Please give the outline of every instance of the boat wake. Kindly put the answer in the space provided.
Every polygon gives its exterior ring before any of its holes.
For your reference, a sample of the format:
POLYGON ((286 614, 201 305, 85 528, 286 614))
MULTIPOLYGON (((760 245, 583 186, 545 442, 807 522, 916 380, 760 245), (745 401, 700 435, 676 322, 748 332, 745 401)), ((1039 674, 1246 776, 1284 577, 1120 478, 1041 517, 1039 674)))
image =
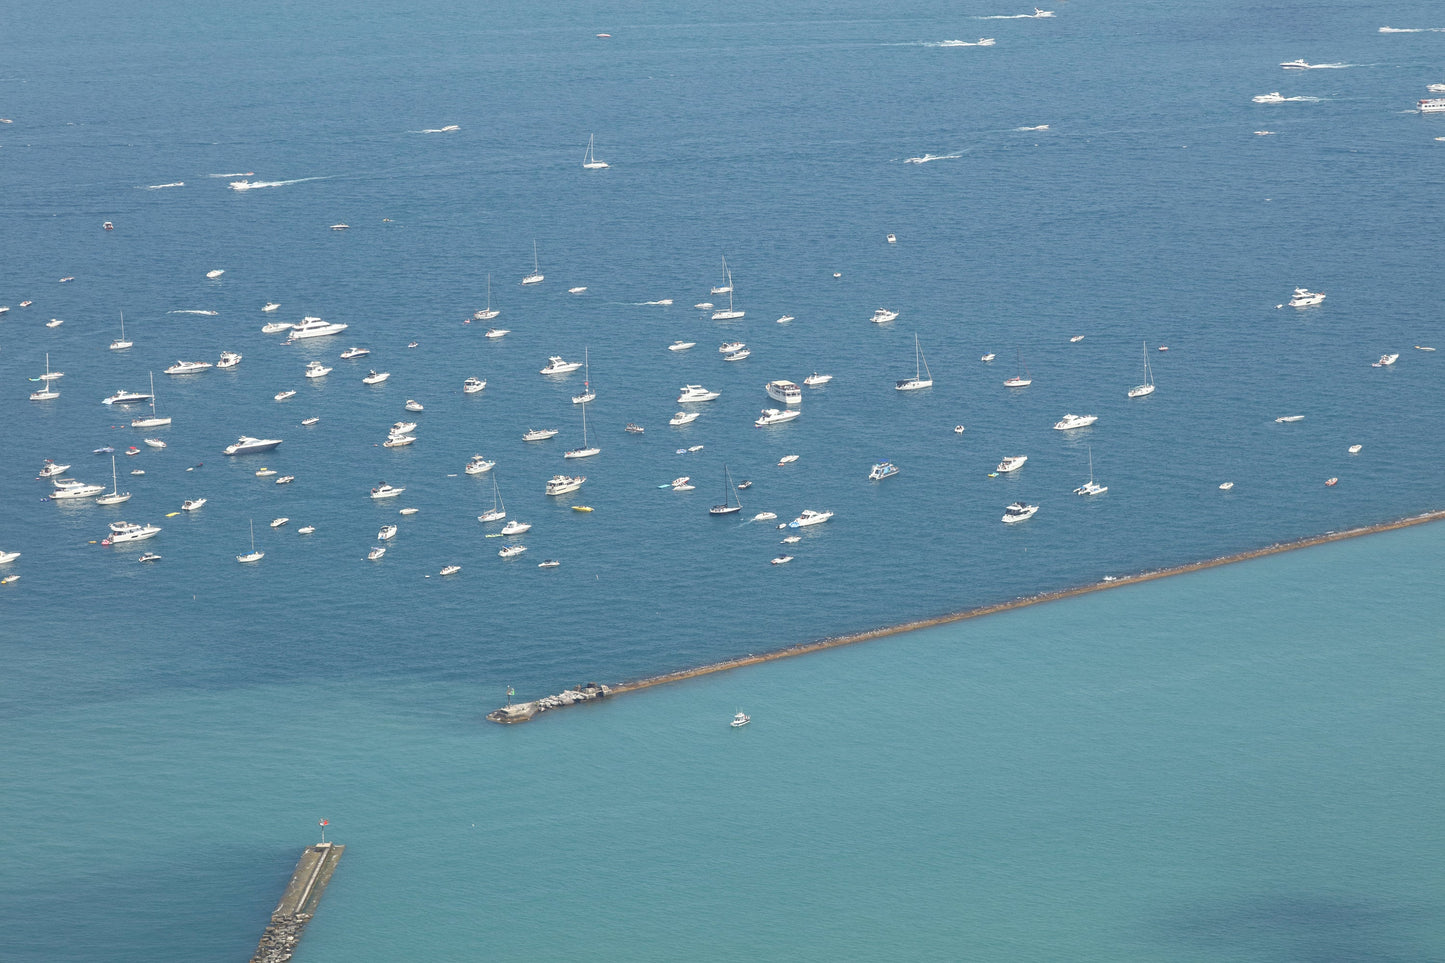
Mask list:
POLYGON ((460 125, 448 125, 444 127, 433 129, 424 129, 414 132, 425 134, 430 134, 452 132, 460 130, 460 125))
POLYGON ((253 172, 235 172, 231 173, 213 173, 206 175, 211 178, 227 178, 248 177, 255 176, 253 172))
POLYGON ((1305 69, 1342 69, 1360 65, 1340 62, 1342 63, 1333 63, 1311 64, 1305 69))
POLYGON ((673 299, 663 299, 659 300, 636 302, 636 304, 644 306, 669 306, 674 303, 673 299))
POLYGON ((958 153, 943 155, 933 155, 927 153, 921 156, 905 158, 903 163, 914 164, 923 164, 938 160, 947 159, 957 159, 963 157, 962 153, 958 153))
POLYGON ((1431 32, 1438 32, 1445 33, 1445 27, 1427 28, 1395 28, 1387 26, 1382 26, 1377 31, 1381 33, 1408 33, 1431 32))
POLYGON ((1267 95, 1258 95, 1252 98, 1253 102, 1258 103, 1270 103, 1303 102, 1313 103, 1324 102, 1326 98, 1311 96, 1297 96, 1285 97, 1266 94, 1267 95))
POLYGON ((960 40, 947 40, 939 42, 923 42, 922 46, 933 48, 983 47, 995 46, 996 42, 995 38, 980 38, 978 41, 972 42, 960 40))
POLYGON ((170 183, 145 186, 143 189, 152 190, 156 190, 168 188, 184 186, 184 182, 175 182, 170 183))
POLYGON ((1025 14, 1003 15, 992 15, 975 17, 975 19, 986 20, 1032 19, 1047 18, 1051 18, 1055 16, 1054 12, 1035 8, 1034 13, 1025 14))
POLYGON ((322 177, 310 177, 287 180, 275 181, 256 181, 242 180, 230 182, 229 186, 232 190, 241 191, 290 185, 294 184, 323 179, 322 177))
POLYGON ((1050 129, 1049 124, 1042 124, 1044 125, 1032 126, 1025 126, 1014 128, 1014 131, 1019 132, 1025 132, 1046 131, 1050 129))
POLYGON ((214 316, 218 315, 218 311, 212 310, 190 309, 180 309, 168 311, 167 314, 183 314, 209 316, 214 316))

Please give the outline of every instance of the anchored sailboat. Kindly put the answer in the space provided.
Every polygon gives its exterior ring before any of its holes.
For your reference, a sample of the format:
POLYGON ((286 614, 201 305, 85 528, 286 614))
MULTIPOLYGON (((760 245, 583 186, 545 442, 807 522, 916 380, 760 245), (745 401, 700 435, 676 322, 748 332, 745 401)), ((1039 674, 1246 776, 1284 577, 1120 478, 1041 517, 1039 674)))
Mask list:
POLYGON ((932 378, 922 354, 917 335, 915 335, 916 374, 914 379, 899 380, 894 387, 900 391, 915 390, 932 387, 933 383, 932 378))
POLYGON ((607 163, 596 160, 594 150, 594 141, 595 135, 589 135, 589 143, 585 153, 583 167, 588 170, 605 169, 609 166, 607 163))
POLYGON ((713 515, 725 515, 739 512, 741 508, 740 498, 737 494, 727 466, 725 464, 725 498, 723 503, 710 508, 709 513, 713 515))

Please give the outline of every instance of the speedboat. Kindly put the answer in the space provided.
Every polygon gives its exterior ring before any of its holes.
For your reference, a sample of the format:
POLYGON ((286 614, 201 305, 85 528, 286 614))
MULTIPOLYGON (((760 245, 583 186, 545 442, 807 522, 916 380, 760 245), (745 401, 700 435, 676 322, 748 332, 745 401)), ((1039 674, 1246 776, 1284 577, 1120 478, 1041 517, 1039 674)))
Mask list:
POLYGON ((671 490, 675 492, 690 491, 695 490, 695 486, 690 483, 690 476, 680 476, 674 479, 671 485, 671 490))
POLYGON ((746 490, 752 487, 752 480, 745 480, 737 484, 737 489, 741 491, 742 490, 746 490))
POLYGON ((1069 339, 1070 343, 1078 343, 1085 339, 1085 335, 1076 335, 1069 339))
POLYGON ((538 564, 538 568, 554 568, 560 566, 560 561, 553 559, 546 559, 538 564))
POLYGON ((795 320, 794 316, 788 315, 783 315, 777 319, 776 323, 780 324, 784 324, 789 323, 795 320))
POLYGON ((267 313, 276 311, 280 307, 280 303, 276 302, 268 302, 263 306, 262 311, 267 313))
POLYGON ((503 558, 512 558, 525 553, 527 549, 524 545, 516 544, 518 545, 508 545, 499 550, 497 554, 503 558))
POLYGON ((555 437, 558 433, 558 429, 533 429, 528 431, 522 436, 522 440, 529 442, 545 440, 555 437))
POLYGON ((560 474, 554 476, 545 485, 545 495, 559 495, 568 493, 578 490, 586 480, 585 476, 568 476, 560 474))
POLYGON ((124 405, 152 400, 153 395, 145 393, 127 391, 122 389, 118 391, 114 394, 104 399, 102 403, 106 405, 113 405, 117 404, 124 405))
POLYGON ((293 389, 288 389, 277 393, 274 397, 274 400, 279 402, 287 400, 292 397, 294 397, 297 392, 293 389))
POLYGON ((891 462, 885 461, 873 465, 868 476, 870 480, 881 480, 896 475, 899 471, 898 467, 891 462))
POLYGON ((1067 414, 1052 427, 1056 430, 1070 430, 1090 426, 1098 420, 1098 416, 1094 415, 1082 415, 1067 414))
POLYGON ((48 478, 61 475, 72 466, 68 465, 56 464, 53 460, 47 459, 44 464, 37 477, 40 478, 48 478))
POLYGON ((678 404, 702 402, 713 400, 720 396, 720 392, 708 390, 702 386, 689 384, 683 387, 677 400, 678 404))
POLYGON ((374 385, 379 384, 387 380, 390 376, 390 372, 378 372, 373 369, 371 369, 368 375, 362 379, 363 384, 370 385, 374 385))
POLYGON ((52 318, 50 321, 46 322, 46 327, 50 328, 54 328, 58 327, 64 323, 64 319, 52 318))
POLYGON ((1275 423, 1292 423, 1304 420, 1304 415, 1290 415, 1288 416, 1280 416, 1275 419, 1275 423))
POLYGON ((981 356, 980 360, 985 363, 989 363, 995 360, 996 354, 991 352, 985 354, 981 356))
POLYGON ((293 340, 333 335, 337 334, 347 329, 349 325, 345 323, 333 322, 328 323, 317 317, 306 317, 303 321, 292 326, 289 337, 293 340))
POLYGON ((1285 69, 1310 69, 1312 65, 1302 59, 1298 59, 1293 61, 1283 62, 1278 65, 1285 69))
POLYGON ((508 536, 521 534, 531 530, 532 524, 513 519, 503 528, 501 534, 508 536))
POLYGON ((330 229, 334 231, 343 231, 349 229, 349 225, 345 223, 338 223, 330 226, 330 229))
POLYGON ((164 369, 164 373, 172 375, 176 375, 195 374, 213 367, 212 363, 197 361, 177 361, 176 363, 164 369))
POLYGON ((418 513, 419 509, 412 507, 399 509, 399 514, 403 516, 410 516, 418 513))
POLYGON ((269 322, 264 325, 261 330, 263 334, 273 334, 288 331, 293 327, 293 322, 269 322))
POLYGON ((160 533, 162 529, 158 526, 147 524, 138 524, 125 521, 118 521, 109 524, 110 533, 101 541, 101 545, 110 545, 149 539, 160 533))
POLYGON ((687 341, 675 341, 669 346, 669 350, 674 351, 683 351, 694 347, 696 343, 687 341))
POLYGON ((1350 446, 1347 450, 1350 455, 1358 454, 1362 449, 1362 445, 1358 444, 1350 446))
POLYGON ((323 377, 333 371, 332 367, 327 366, 319 361, 314 360, 308 363, 304 372, 304 376, 308 378, 318 378, 323 377))
POLYGON ((352 347, 341 353, 339 357, 344 360, 349 360, 369 355, 370 349, 359 347, 352 347))
POLYGON ((510 333, 511 329, 499 328, 490 328, 484 333, 484 337, 491 339, 499 339, 510 333))
POLYGON ((538 372, 545 375, 557 375, 571 373, 581 368, 584 364, 577 362, 568 362, 559 356, 550 356, 548 365, 538 372))
POLYGON ((1326 297, 1324 293, 1313 292, 1301 287, 1297 287, 1288 303, 1289 307, 1299 308, 1318 305, 1322 303, 1326 297))
POLYGON ((1338 477, 1332 477, 1328 479, 1324 483, 1326 487, 1333 487, 1337 485, 1338 481, 1338 477))
POLYGON ((381 528, 376 536, 379 541, 387 541, 393 538, 397 533, 397 526, 393 524, 388 524, 381 528))
POLYGON ((280 485, 293 483, 295 479, 295 475, 284 475, 275 479, 275 484, 280 485))
POLYGON ((157 449, 163 449, 167 447, 167 443, 161 439, 151 438, 143 438, 143 443, 149 447, 157 449))
POLYGON ((796 409, 790 409, 782 410, 773 408, 763 409, 760 416, 754 421, 755 427, 764 427, 787 422, 800 416, 801 412, 796 409))
POLYGON ((833 376, 829 374, 821 374, 816 371, 804 379, 804 384, 808 386, 813 387, 825 384, 831 381, 833 376))
POLYGON ((790 381, 784 380, 775 380, 765 384, 765 392, 773 399, 786 404, 802 404, 802 392, 798 385, 790 381))
POLYGON ((217 279, 225 273, 224 269, 212 269, 205 274, 208 279, 217 279))
POLYGON ((409 398, 403 407, 408 411, 415 412, 420 412, 424 411, 424 406, 419 402, 409 398))
POLYGON ((770 564, 777 565, 787 564, 795 559, 792 555, 783 554, 773 558, 770 564))
POLYGON ((206 504, 207 498, 199 498, 197 499, 189 499, 184 501, 181 507, 181 511, 194 511, 200 508, 206 504))
POLYGON ((756 513, 752 520, 755 521, 766 521, 775 520, 777 517, 776 513, 768 511, 756 513))
POLYGON ((385 546, 375 546, 368 552, 367 559, 372 561, 379 560, 384 556, 387 550, 385 546))
POLYGON ((645 429, 641 426, 634 423, 628 423, 624 430, 629 433, 639 434, 644 433, 645 429))
POLYGON ((138 557, 137 562, 153 562, 162 559, 162 556, 156 553, 151 552, 147 552, 138 557))
POLYGON ((261 439, 248 436, 241 436, 237 441, 223 450, 226 455, 237 455, 267 451, 277 448, 283 441, 279 439, 261 439))
POLYGON ((799 459, 799 456, 795 454, 790 454, 781 457, 778 463, 779 467, 795 462, 799 459))
POLYGON ((371 490, 370 497, 374 499, 381 499, 397 497, 406 490, 404 487, 395 487, 384 482, 371 490))
POLYGON ((417 424, 413 422, 408 422, 398 421, 392 425, 389 431, 389 435, 402 435, 407 434, 413 431, 417 428, 417 424))
POLYGON ((223 351, 220 356, 215 366, 219 369, 228 369, 237 366, 243 357, 239 352, 227 351, 223 351))
POLYGON ((894 320, 899 316, 899 312, 879 307, 869 320, 874 323, 885 323, 894 320))
POLYGON ((832 511, 824 511, 804 510, 798 517, 788 523, 788 527, 796 529, 823 523, 832 518, 834 514, 832 511))
POLYGON ((482 391, 486 386, 486 381, 473 377, 469 377, 464 381, 463 388, 464 393, 472 394, 482 391))
POLYGON ((456 574, 461 571, 461 566, 455 564, 451 564, 442 568, 439 574, 442 576, 448 576, 456 574))
POLYGON ((739 728, 746 725, 750 722, 750 717, 741 711, 735 714, 729 725, 734 728, 739 728))
POLYGON ((1229 491, 1234 487, 1234 483, 1231 481, 1226 481, 1218 486, 1219 490, 1224 491, 1229 491))
POLYGON ((1384 367, 1392 365, 1398 360, 1399 354, 1394 353, 1390 354, 1385 354, 1380 357, 1378 361, 1371 364, 1375 367, 1384 367))
POLYGON ((718 349, 719 353, 726 355, 745 349, 745 343, 740 341, 733 341, 722 344, 718 349))
POLYGON ((1001 520, 1007 524, 1013 524, 1027 519, 1033 516, 1038 510, 1038 505, 1029 505, 1019 502, 1015 502, 1007 507, 1001 520))
POLYGON ((319 423, 319 417, 313 416, 302 420, 301 425, 304 426, 309 427, 319 423))
POLYGON ((289 517, 282 516, 274 519, 270 523, 270 528, 279 528, 285 525, 290 521, 289 517))
POLYGON ((697 412, 686 412, 678 411, 669 421, 669 425, 674 426, 683 426, 697 419, 701 414, 697 412))
POLYGON ((255 476, 263 478, 276 476, 278 474, 275 470, 263 467, 255 472, 255 476))
POLYGON ((743 360, 750 356, 750 349, 745 348, 731 353, 724 356, 723 360, 729 362, 735 362, 743 360))
POLYGON ((479 474, 484 473, 492 469, 495 465, 495 461, 485 459, 481 454, 476 454, 472 458, 466 465, 464 469, 465 473, 470 474, 479 474))
POLYGON ((1267 104, 1284 103, 1286 99, 1281 93, 1276 91, 1267 94, 1254 96, 1252 99, 1255 103, 1267 104))
POLYGON ((797 535, 790 535, 781 540, 781 544, 796 544, 802 542, 802 537, 797 535))
POLYGON ((1009 456, 1004 458, 999 464, 995 470, 999 473, 1007 473, 1015 471, 1022 467, 1029 457, 1025 455, 1019 456, 1009 456))

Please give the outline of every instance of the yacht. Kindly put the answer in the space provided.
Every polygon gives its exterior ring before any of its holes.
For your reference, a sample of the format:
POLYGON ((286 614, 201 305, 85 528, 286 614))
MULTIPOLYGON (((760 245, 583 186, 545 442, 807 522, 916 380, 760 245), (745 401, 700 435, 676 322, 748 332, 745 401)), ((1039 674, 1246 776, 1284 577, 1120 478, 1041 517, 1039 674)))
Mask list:
POLYGON ((292 326, 289 337, 294 340, 339 334, 350 326, 346 323, 332 322, 326 322, 317 317, 306 317, 303 321, 292 326))
POLYGON ((1098 419, 1097 415, 1082 415, 1067 414, 1054 425, 1053 429, 1063 431, 1092 426, 1098 419))
POLYGON ((270 522, 270 527, 274 529, 282 527, 289 523, 289 517, 282 516, 274 519, 270 522))
POLYGON ((932 387, 933 382, 916 335, 915 336, 916 370, 915 378, 900 380, 895 384, 895 389, 901 391, 917 390, 932 387))
POLYGON ((407 434, 392 434, 382 443, 385 448, 397 448, 407 446, 413 444, 416 440, 415 436, 407 434))
POLYGON ((410 516, 418 513, 419 509, 412 507, 399 509, 399 514, 403 516, 410 516))
POLYGON ((695 342, 677 340, 670 345, 668 350, 676 352, 687 350, 695 346, 695 342))
POLYGON ((196 361, 177 361, 176 363, 164 369, 164 373, 172 375, 178 375, 195 374, 213 367, 212 363, 196 361))
POLYGON ((990 352, 981 356, 980 361, 986 363, 990 363, 994 361, 996 357, 996 353, 990 352))
POLYGON ((783 409, 769 408, 763 410, 754 423, 756 427, 764 427, 787 422, 799 417, 801 413, 798 409, 783 409))
POLYGON ((738 341, 726 342, 719 346, 718 350, 720 354, 726 355, 743 350, 746 346, 744 342, 738 341))
POLYGON ((371 490, 370 495, 371 499, 378 499, 393 498, 398 496, 406 490, 404 487, 396 487, 383 482, 371 490))
POLYGON ((594 147, 594 141, 595 135, 589 135, 589 143, 584 154, 583 168, 588 170, 605 169, 609 166, 606 162, 599 161, 595 158, 594 147))
POLYGON ((278 402, 284 401, 294 397, 297 392, 293 389, 289 389, 278 392, 274 397, 274 400, 278 402))
POLYGON ((491 328, 486 331, 484 336, 489 339, 499 339, 510 333, 511 329, 499 328, 491 328))
POLYGON ((52 318, 50 321, 46 322, 46 327, 50 328, 54 328, 58 327, 64 323, 64 319, 52 318))
POLYGON ((779 565, 786 564, 794 560, 794 556, 782 554, 772 558, 770 564, 775 565, 779 565))
POLYGON ((52 500, 70 500, 88 498, 103 494, 105 490, 103 485, 77 483, 70 487, 59 488, 48 497, 52 500))
POLYGON ((150 401, 154 395, 143 393, 126 391, 122 389, 118 391, 114 394, 104 399, 102 403, 106 405, 127 405, 138 402, 150 401))
POLYGON ((131 348, 134 342, 125 338, 123 312, 121 312, 120 322, 121 330, 121 336, 109 345, 109 350, 123 350, 131 348))
POLYGON ((502 558, 513 558, 525 553, 527 549, 524 545, 516 544, 518 545, 508 545, 499 550, 497 554, 502 558))
POLYGON ((879 307, 869 320, 874 323, 884 323, 892 321, 899 317, 899 312, 879 307))
POLYGON ((490 320, 496 317, 500 314, 500 310, 491 308, 491 276, 489 273, 487 284, 487 308, 474 312, 473 319, 478 320, 490 320))
POLYGON ((595 400, 596 396, 596 392, 590 388, 590 361, 588 358, 588 353, 585 349, 584 354, 584 392, 576 396, 572 396, 572 404, 587 404, 595 400))
POLYGON ((501 499, 495 475, 493 476, 494 502, 493 508, 476 517, 479 522, 485 523, 502 520, 507 516, 504 504, 501 499))
POLYGON ((1302 59, 1298 59, 1293 61, 1283 62, 1278 65, 1285 69, 1310 69, 1312 65, 1302 59))
POLYGON ((1419 112, 1424 113, 1445 112, 1445 98, 1429 98, 1427 99, 1422 99, 1418 102, 1419 112))
POLYGON ((112 454, 112 463, 113 487, 112 492, 105 494, 97 498, 97 504, 106 505, 111 505, 123 503, 131 498, 131 493, 120 493, 118 490, 118 484, 115 458, 112 454))
POLYGON ((1362 445, 1358 444, 1355 444, 1348 447, 1348 453, 1352 455, 1357 454, 1362 450, 1362 445))
POLYGON ((691 484, 690 476, 679 476, 673 480, 670 487, 673 492, 694 491, 696 486, 691 484))
POLYGON ((163 440, 155 438, 143 438, 143 443, 149 447, 157 449, 163 449, 167 447, 167 444, 163 440))
POLYGON ((350 360, 371 354, 370 349, 359 347, 352 347, 341 353, 339 357, 344 360, 350 360))
POLYGON ((587 440, 586 417, 586 408, 582 407, 582 414, 583 442, 581 447, 564 452, 564 459, 575 459, 595 456, 600 453, 600 449, 594 445, 589 445, 587 440))
POLYGON ((800 456, 796 454, 790 454, 781 457, 778 463, 777 463, 779 467, 798 461, 800 456))
POLYGON ((1262 95, 1257 95, 1252 98, 1253 102, 1264 104, 1274 104, 1286 102, 1286 98, 1278 91, 1262 95))
POLYGON ((261 330, 263 334, 275 334, 292 329, 294 323, 282 321, 280 322, 269 322, 263 325, 261 330))
POLYGON ((832 518, 834 514, 832 511, 824 511, 804 510, 798 517, 788 523, 787 527, 795 529, 823 523, 832 518))
POLYGON ((304 373, 304 376, 311 379, 323 377, 331 372, 334 368, 324 365, 321 361, 314 360, 307 363, 304 373))
POLYGON ((469 377, 464 381, 463 388, 464 393, 470 394, 479 392, 485 389, 486 385, 486 381, 473 377, 469 377))
POLYGON ((1153 393, 1156 387, 1153 377, 1147 349, 1147 341, 1144 345, 1145 379, 1143 383, 1134 387, 1127 392, 1127 397, 1133 399, 1147 396, 1153 393))
POLYGON ((515 519, 511 521, 501 530, 501 534, 508 536, 522 534, 530 530, 532 526, 531 523, 526 523, 515 519))
POLYGON ((219 369, 228 369, 234 367, 239 364, 243 357, 239 352, 227 351, 223 351, 220 356, 215 366, 219 369))
POLYGON ((369 550, 367 557, 367 560, 373 561, 380 560, 386 553, 387 549, 383 546, 376 546, 369 550))
POLYGON ((790 535, 781 540, 781 544, 796 544, 802 542, 802 537, 797 535, 790 535))
POLYGON ((495 465, 495 461, 486 459, 480 454, 475 454, 468 462, 464 468, 465 474, 481 474, 491 470, 495 465))
POLYGON ((677 400, 678 404, 694 403, 714 400, 720 396, 720 392, 708 390, 702 386, 689 384, 683 387, 677 400))
POLYGON ((1002 382, 1006 387, 1017 388, 1027 387, 1032 383, 1031 378, 1022 365, 1020 352, 1018 356, 1019 371, 1018 374, 1002 382))
POLYGON ((217 279, 225 273, 224 269, 212 269, 205 274, 208 279, 217 279))
POLYGON ((644 433, 645 429, 641 426, 634 423, 628 423, 624 430, 629 433, 639 434, 644 433))
POLYGON ((548 365, 538 372, 545 375, 557 375, 570 373, 582 368, 584 363, 568 362, 559 356, 550 356, 548 365))
POLYGON ((397 533, 398 529, 396 525, 392 524, 388 524, 383 526, 378 532, 376 538, 380 541, 387 541, 393 538, 397 533))
POLYGON ((203 498, 184 500, 181 509, 183 511, 195 511, 206 505, 207 499, 203 498))
POLYGON ((725 495, 724 502, 709 509, 710 514, 717 516, 737 513, 741 511, 741 504, 740 499, 736 494, 736 488, 725 464, 725 495))
POLYGON ((1371 365, 1375 367, 1386 367, 1392 365, 1399 359, 1399 353, 1383 354, 1378 360, 1371 365))
POLYGON ((1019 502, 1015 502, 1007 507, 1001 520, 1007 524, 1014 524, 1025 520, 1033 516, 1038 510, 1038 505, 1029 505, 1019 502))
POLYGON ((1318 305, 1326 299, 1326 294, 1310 291, 1302 287, 1297 287, 1288 303, 1289 307, 1299 308, 1318 305))
POLYGON ((765 390, 768 395, 775 400, 787 404, 802 404, 802 392, 798 385, 790 381, 784 380, 775 380, 765 384, 765 390))
POLYGON ((50 478, 60 476, 72 466, 59 464, 50 459, 46 459, 43 466, 36 478, 50 478))
POLYGON ((724 356, 723 360, 729 362, 735 362, 743 360, 750 356, 750 349, 744 348, 724 356))
POLYGON ((733 282, 730 271, 727 267, 724 257, 723 264, 726 277, 726 285, 719 287, 714 287, 711 293, 718 294, 726 293, 730 302, 727 309, 720 309, 713 312, 711 319, 715 321, 742 319, 746 313, 735 309, 733 301, 733 282))
POLYGON ((729 725, 734 728, 739 728, 746 725, 750 722, 750 717, 741 711, 735 714, 729 725))
POLYGON ((371 368, 369 374, 362 379, 363 384, 370 385, 374 385, 379 384, 387 380, 390 376, 390 372, 378 372, 371 368))
POLYGON ((276 302, 267 302, 261 310, 264 312, 268 313, 276 311, 280 307, 280 303, 276 302))
POLYGON ((884 461, 873 465, 868 477, 871 480, 882 480, 897 474, 899 470, 897 466, 890 462, 884 461))
POLYGON ((1022 467, 1029 458, 1025 455, 1019 456, 1007 456, 1000 462, 996 469, 997 473, 1007 473, 1015 471, 1022 467))
POLYGON ((768 511, 756 513, 752 520, 755 521, 766 521, 775 520, 777 517, 776 513, 768 511))
POLYGON ((540 283, 544 280, 544 276, 540 271, 537 253, 537 246, 534 239, 534 272, 523 278, 521 282, 524 285, 530 285, 540 283))
POLYGON ((150 539, 162 531, 161 527, 149 524, 138 524, 125 521, 118 521, 109 524, 109 534, 101 541, 101 545, 111 545, 150 539))
POLYGON ((1083 496, 1090 496, 1102 494, 1108 491, 1107 487, 1095 482, 1093 473, 1092 462, 1092 452, 1090 448, 1089 455, 1089 463, 1090 469, 1088 481, 1074 490, 1074 493, 1083 496))
POLYGON ((411 422, 398 421, 392 425, 389 431, 389 435, 404 435, 414 431, 417 427, 417 423, 411 422))
POLYGON ((568 293, 571 294, 576 295, 584 293, 588 290, 587 286, 574 286, 568 288, 568 293))
POLYGON ((263 439, 246 436, 241 436, 238 441, 224 449, 224 454, 233 455, 248 454, 272 450, 276 448, 283 442, 279 439, 263 439))
POLYGON ((439 574, 442 576, 450 576, 459 573, 462 567, 453 563, 442 568, 439 574))
POLYGON ((669 421, 669 425, 674 426, 683 426, 697 419, 701 414, 697 412, 688 412, 678 411, 669 421))
POLYGON ((821 374, 816 371, 804 379, 804 385, 811 387, 819 386, 827 383, 831 381, 833 376, 829 374, 821 374))
POLYGON ((533 429, 526 432, 522 437, 522 441, 531 442, 545 440, 555 437, 558 433, 558 429, 533 429))
POLYGON ((545 485, 545 495, 559 495, 568 493, 578 490, 586 480, 585 476, 568 476, 559 474, 554 476, 545 485))
POLYGON ((419 402, 409 398, 404 405, 405 410, 412 412, 420 412, 424 411, 424 406, 419 402))
POLYGON ((554 568, 560 565, 560 561, 553 559, 546 559, 537 564, 539 568, 554 568))

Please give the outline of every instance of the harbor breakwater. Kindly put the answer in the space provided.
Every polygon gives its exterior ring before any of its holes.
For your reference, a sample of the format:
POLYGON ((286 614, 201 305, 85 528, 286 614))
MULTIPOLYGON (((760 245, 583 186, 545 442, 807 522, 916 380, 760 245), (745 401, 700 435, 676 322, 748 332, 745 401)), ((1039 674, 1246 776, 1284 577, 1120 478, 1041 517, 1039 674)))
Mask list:
POLYGON ((344 845, 324 842, 307 848, 298 860, 292 876, 259 942, 250 963, 283 963, 291 959, 306 925, 312 917, 324 891, 345 849, 344 845))

